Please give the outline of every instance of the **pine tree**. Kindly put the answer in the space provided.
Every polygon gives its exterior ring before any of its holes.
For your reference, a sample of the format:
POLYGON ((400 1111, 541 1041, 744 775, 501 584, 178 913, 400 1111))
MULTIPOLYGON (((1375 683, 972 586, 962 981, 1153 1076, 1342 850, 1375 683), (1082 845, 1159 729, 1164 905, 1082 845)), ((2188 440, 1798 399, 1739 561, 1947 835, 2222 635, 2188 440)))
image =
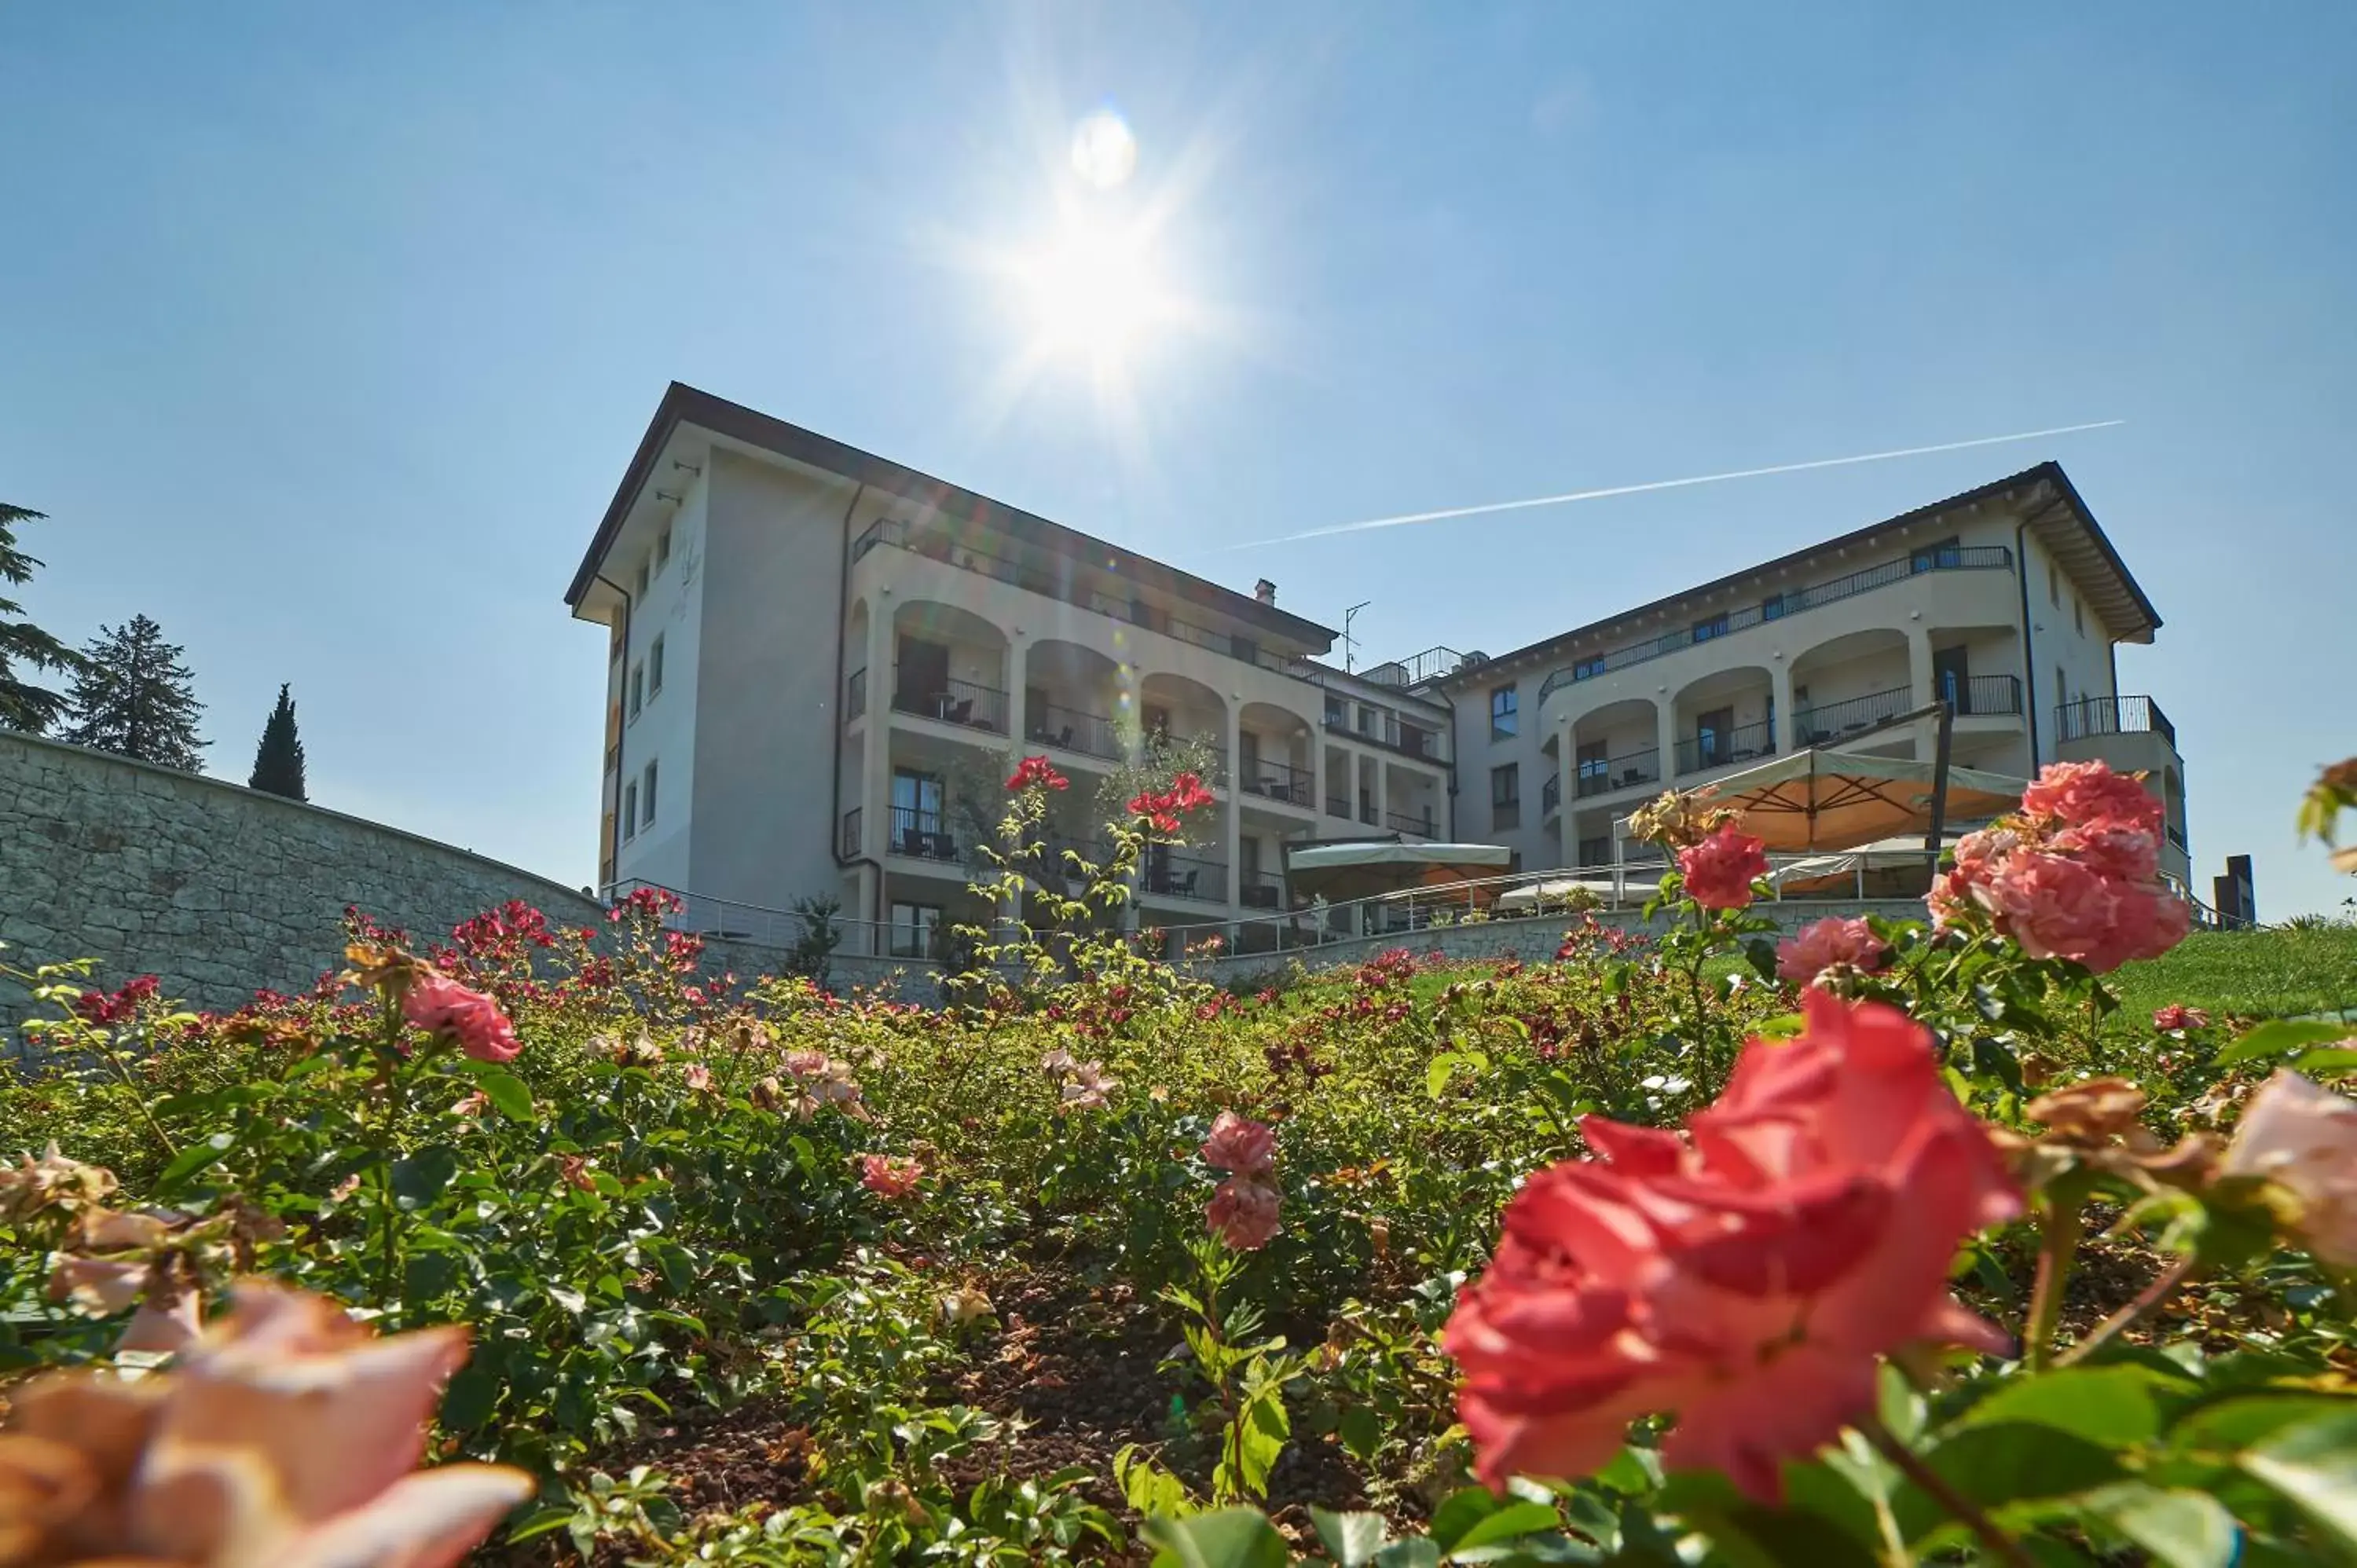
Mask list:
MULTIPOLYGON (((67 709, 66 695, 20 678, 15 667, 19 662, 32 670, 72 671, 78 662, 72 650, 27 619, 19 619, 23 607, 14 600, 0 595, 0 726, 40 735, 67 709)), ((0 583, 18 586, 27 582, 41 563, 16 547, 15 525, 41 519, 45 514, 0 502, 0 583)))
POLYGON ((191 673, 181 660, 182 648, 164 642, 159 625, 142 614, 119 629, 105 627, 85 646, 70 702, 70 723, 61 737, 66 741, 192 772, 199 768, 204 742, 198 738, 195 723, 204 705, 194 696, 191 673))
POLYGON ((297 734, 296 713, 288 685, 283 682, 276 704, 261 736, 249 787, 299 801, 307 800, 305 750, 297 734))

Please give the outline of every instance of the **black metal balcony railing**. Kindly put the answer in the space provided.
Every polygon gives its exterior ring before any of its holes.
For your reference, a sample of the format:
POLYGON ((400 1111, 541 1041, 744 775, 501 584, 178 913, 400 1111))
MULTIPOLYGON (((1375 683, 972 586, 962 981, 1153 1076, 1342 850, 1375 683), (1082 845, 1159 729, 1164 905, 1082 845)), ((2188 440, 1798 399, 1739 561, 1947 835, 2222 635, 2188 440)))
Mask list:
POLYGON ((1027 738, 1032 742, 1109 760, 1119 760, 1124 755, 1117 730, 1111 719, 1049 702, 1026 713, 1027 738))
POLYGON ((841 853, 846 857, 858 855, 862 851, 862 808, 853 808, 843 814, 841 824, 841 853))
POLYGON ((1378 727, 1352 725, 1346 716, 1329 711, 1322 717, 1323 727, 1335 735, 1398 753, 1408 757, 1438 765, 1446 764, 1437 733, 1410 725, 1394 725, 1378 727))
POLYGON ((1001 736, 1007 732, 1007 693, 1002 690, 956 680, 945 680, 913 685, 897 681, 892 706, 897 710, 1001 736))
POLYGON ((1347 797, 1329 796, 1326 798, 1325 807, 1326 814, 1348 821, 1352 815, 1351 804, 1347 797))
POLYGON ((1796 735, 1801 746, 1815 746, 1834 741, 1908 712, 1911 700, 1911 687, 1898 687, 1850 699, 1799 710, 1794 714, 1796 735))
POLYGON ((2164 831, 2169 843, 2181 850, 2189 848, 2185 828, 2173 821, 2165 822, 2164 831))
POLYGON ((1227 898, 1225 864, 1207 857, 1189 856, 1149 850, 1141 878, 1142 891, 1149 895, 1225 904, 1227 898))
POLYGON ((1773 620, 1778 620, 1932 571, 2012 569, 2012 552, 2006 546, 1946 546, 1921 550, 1902 557, 1695 621, 1694 625, 1591 656, 1551 673, 1539 693, 1540 701, 1563 683, 1585 680, 1773 620))
POLYGON ((847 676, 844 717, 845 725, 863 715, 866 708, 866 669, 863 667, 847 676))
POLYGON ((1240 875, 1239 900, 1244 907, 1279 910, 1285 907, 1285 886, 1283 878, 1275 874, 1265 872, 1247 872, 1240 875))
POLYGON ((1242 770, 1240 786, 1243 792, 1307 807, 1314 800, 1315 777, 1311 771, 1285 763, 1262 758, 1249 761, 1242 770))
POLYGON ((1405 812, 1394 811, 1386 813, 1386 821, 1389 827, 1397 832, 1429 838, 1437 836, 1437 823, 1434 814, 1428 808, 1419 812, 1405 812))
POLYGON ((955 837, 941 812, 908 807, 891 807, 888 853, 918 859, 952 863, 960 858, 955 837))
POLYGON ((1360 822, 1366 825, 1378 825, 1379 814, 1372 800, 1362 800, 1358 806, 1358 814, 1360 822))
POLYGON ((2177 745, 2174 726, 2149 696, 2136 695, 2087 698, 2060 704, 2056 710, 2058 739, 2065 742, 2108 735, 2133 733, 2159 733, 2173 749, 2177 745))
POLYGON ((1623 756, 1579 763, 1575 789, 1576 798, 1587 799, 1632 786, 1660 781, 1661 759, 1658 747, 1650 747, 1623 756))
POLYGON ((1556 814, 1561 803, 1561 775, 1549 777, 1543 786, 1541 793, 1542 819, 1556 814))
POLYGON ((1947 702, 1955 715, 2006 716, 2023 713, 2020 680, 2015 676, 1997 673, 1968 676, 1961 682, 1943 675, 1935 679, 1935 696, 1947 702))
POLYGON ((1677 743, 1677 770, 1680 775, 1716 768, 1772 756, 1776 747, 1772 725, 1765 721, 1717 730, 1701 732, 1677 743))
POLYGON ((1260 649, 1251 638, 1202 628, 1145 602, 1092 590, 1071 574, 1017 561, 935 530, 916 529, 901 520, 883 519, 871 525, 852 543, 851 559, 856 564, 879 544, 888 544, 928 559, 1009 584, 1059 602, 1148 629, 1315 684, 1323 684, 1323 673, 1307 660, 1260 649))

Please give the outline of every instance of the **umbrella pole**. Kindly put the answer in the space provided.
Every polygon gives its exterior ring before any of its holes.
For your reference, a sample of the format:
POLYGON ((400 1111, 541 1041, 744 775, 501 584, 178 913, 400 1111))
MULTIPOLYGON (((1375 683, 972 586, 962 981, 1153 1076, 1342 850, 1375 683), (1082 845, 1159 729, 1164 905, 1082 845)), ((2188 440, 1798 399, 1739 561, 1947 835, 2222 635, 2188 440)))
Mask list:
POLYGON ((1941 853, 1944 843, 1946 800, 1953 711, 1948 701, 1939 703, 1935 747, 1934 772, 1931 802, 1930 822, 1925 848, 1931 880, 1936 881, 1941 853))

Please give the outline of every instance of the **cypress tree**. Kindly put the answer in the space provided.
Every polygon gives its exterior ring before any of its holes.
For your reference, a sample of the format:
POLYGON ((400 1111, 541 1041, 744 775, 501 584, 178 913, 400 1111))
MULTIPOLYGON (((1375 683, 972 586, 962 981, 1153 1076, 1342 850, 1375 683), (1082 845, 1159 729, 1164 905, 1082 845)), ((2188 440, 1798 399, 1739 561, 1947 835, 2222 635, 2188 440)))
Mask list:
POLYGON ((305 751, 297 734, 296 714, 288 684, 283 682, 277 701, 262 734, 249 786, 254 789, 274 793, 298 801, 307 800, 305 751))
MULTIPOLYGON (((0 593, 0 727, 41 734, 67 710, 67 695, 23 679, 16 669, 72 671, 77 656, 56 638, 22 617, 22 606, 0 593)), ((15 525, 42 518, 44 513, 0 502, 0 582, 12 586, 26 584, 41 563, 16 547, 15 525)))
POLYGON ((122 628, 104 628, 84 648, 69 703, 70 721, 61 739, 190 772, 199 769, 205 743, 198 737, 196 725, 203 705, 193 693, 191 674, 182 660, 182 648, 164 642, 158 624, 141 614, 122 628))

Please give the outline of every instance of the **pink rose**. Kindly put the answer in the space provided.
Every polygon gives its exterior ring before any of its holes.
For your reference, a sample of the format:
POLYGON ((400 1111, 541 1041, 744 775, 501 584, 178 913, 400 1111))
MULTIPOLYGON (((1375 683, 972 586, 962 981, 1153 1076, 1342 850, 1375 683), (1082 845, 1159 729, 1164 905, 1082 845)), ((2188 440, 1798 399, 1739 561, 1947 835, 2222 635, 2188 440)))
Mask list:
POLYGON ((2102 761, 2049 764, 2024 791, 2021 807, 2027 816, 2056 818, 2068 826, 2085 827, 2109 823, 2150 832, 2159 832, 2163 819, 2162 804, 2135 777, 2116 773, 2102 761))
POLYGON ((414 972, 403 998, 404 1016, 414 1026, 456 1039, 468 1056, 482 1062, 502 1063, 512 1059, 522 1049, 512 1026, 492 998, 436 972, 421 969, 414 972))
POLYGON ((2207 1026, 2211 1020, 2205 1011, 2176 1004, 2171 1004, 2156 1010, 2152 1019, 2154 1029, 2164 1032, 2173 1032, 2207 1026))
POLYGON ((1280 1194, 1273 1185, 1259 1178, 1237 1176, 1221 1183, 1206 1207, 1206 1229, 1234 1251, 1254 1251, 1266 1244, 1277 1233, 1280 1194))
POLYGON ((921 1164, 914 1158, 870 1154, 861 1157, 861 1184, 882 1197, 895 1200, 909 1197, 917 1191, 923 1174, 921 1164))
POLYGON ((2055 851, 2071 854, 2107 879, 2121 883, 2153 882, 2158 876, 2158 843, 2153 832, 2109 822, 2090 826, 2067 828, 2053 835, 2049 843, 2055 851))
MULTIPOLYGON (((46 1533, 72 1560, 296 1564, 398 1564, 402 1568, 451 1568, 533 1489, 531 1477, 515 1469, 465 1463, 417 1471, 441 1388, 467 1355, 465 1329, 452 1326, 376 1338, 326 1299, 248 1283, 238 1288, 233 1312, 182 1353, 174 1369, 134 1381, 61 1374, 32 1383, 16 1399, 10 1438, 43 1455, 35 1498, 61 1504, 46 1533)), ((15 1491, 8 1471, 28 1450, 0 1451, 0 1496, 15 1491)))
POLYGON ((2112 951, 2117 900, 2109 883, 2085 864, 2063 855, 2034 851, 2009 855, 1992 882, 1975 894, 1998 918, 2001 926, 2032 958, 2072 958, 2093 967, 2112 951))
POLYGON ((1620 1449, 1631 1419, 1670 1410, 1679 1417, 1661 1453, 1672 1469, 1718 1468, 1763 1503, 1780 1499, 1780 1460, 1807 1455, 1875 1402, 1877 1358, 1916 1342, 1956 1342, 2001 1352, 2006 1336, 1954 1302, 1945 1281, 1959 1240, 2018 1213, 2021 1200, 1988 1131, 1945 1088, 1931 1034, 1894 1009, 1809 991, 1804 1033, 1785 1045, 1750 1041, 1717 1103, 1688 1119, 1686 1136, 1587 1117, 1582 1128, 1598 1158, 1538 1172, 1504 1209, 1501 1240, 1486 1274, 1461 1297, 1443 1338, 1466 1377, 1458 1408, 1476 1445, 1480 1477, 1495 1489, 1516 1473, 1570 1477, 1592 1472, 1620 1449))
POLYGON ((1806 985, 1826 968, 1840 964, 1867 971, 1878 967, 1888 954, 1888 946, 1874 933, 1866 918, 1828 918, 1803 927, 1777 945, 1779 977, 1806 985))
POLYGON ((1753 900, 1751 882, 1768 873, 1763 840, 1741 832, 1733 822, 1727 822, 1700 843, 1677 852, 1687 896, 1705 908, 1723 909, 1743 908, 1753 900))
POLYGON ((1208 1165, 1247 1177, 1265 1176, 1274 1167, 1275 1134, 1268 1125, 1224 1110, 1218 1115, 1200 1152, 1208 1165))
POLYGON ((2318 1260, 2341 1270, 2357 1268, 2357 1101, 2318 1085, 2288 1069, 2279 1069, 2255 1094, 2245 1108, 2222 1166, 2226 1174, 2264 1176, 2296 1200, 2300 1210, 2294 1230, 2318 1260))

